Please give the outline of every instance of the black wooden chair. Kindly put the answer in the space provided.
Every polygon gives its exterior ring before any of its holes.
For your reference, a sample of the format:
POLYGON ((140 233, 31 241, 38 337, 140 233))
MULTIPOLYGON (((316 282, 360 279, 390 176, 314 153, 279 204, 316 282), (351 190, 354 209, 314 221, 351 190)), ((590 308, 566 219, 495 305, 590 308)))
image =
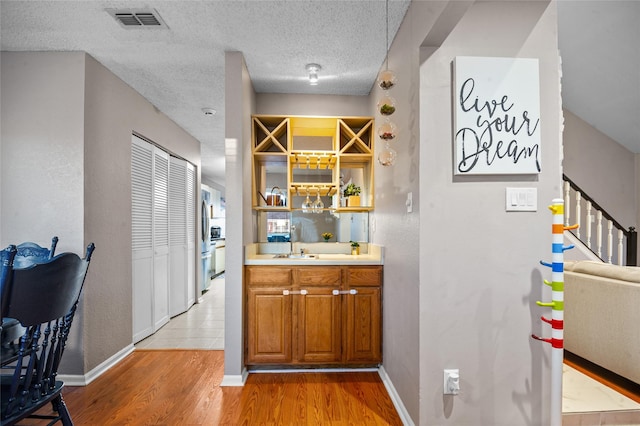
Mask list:
MULTIPOLYGON (((16 246, 17 250, 13 259, 13 268, 20 268, 28 266, 34 263, 39 263, 44 262, 50 259, 54 256, 56 247, 58 242, 58 236, 53 236, 51 245, 48 249, 32 242, 25 242, 16 246)), ((2 345, 13 345, 16 340, 24 333, 24 329, 16 319, 2 317, 2 322, 0 325, 0 341, 2 345)), ((6 311, 2 309, 3 314, 6 311)))
POLYGON ((57 372, 83 286, 94 247, 93 243, 88 246, 84 260, 72 253, 63 253, 47 261, 20 268, 10 265, 13 251, 17 251, 14 245, 3 251, 0 275, 2 282, 2 298, 3 316, 17 319, 26 330, 20 338, 17 350, 2 354, 1 364, 3 373, 0 377, 0 425, 5 426, 12 425, 27 417, 47 418, 53 420, 50 425, 60 420, 63 425, 74 425, 62 397, 63 381, 56 380, 57 372), (51 401, 56 416, 39 416, 33 414, 51 401))

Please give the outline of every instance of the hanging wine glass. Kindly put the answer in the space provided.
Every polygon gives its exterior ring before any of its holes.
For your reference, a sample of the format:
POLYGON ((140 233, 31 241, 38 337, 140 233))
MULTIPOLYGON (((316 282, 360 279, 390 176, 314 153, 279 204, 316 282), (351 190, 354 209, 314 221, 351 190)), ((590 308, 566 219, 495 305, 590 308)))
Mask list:
POLYGON ((314 201, 313 206, 313 211, 318 214, 320 214, 322 213, 324 208, 324 204, 321 199, 320 196, 320 191, 318 191, 316 200, 314 201))
POLYGON ((312 203, 309 197, 308 192, 305 200, 302 204, 302 212, 304 213, 308 213, 312 212, 312 203))

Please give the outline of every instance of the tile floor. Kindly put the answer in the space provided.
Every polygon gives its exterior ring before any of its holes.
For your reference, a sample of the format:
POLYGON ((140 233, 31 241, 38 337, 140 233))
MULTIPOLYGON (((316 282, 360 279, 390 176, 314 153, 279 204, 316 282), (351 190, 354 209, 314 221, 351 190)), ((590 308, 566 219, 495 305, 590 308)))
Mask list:
POLYGON ((173 318, 164 326, 154 334, 136 344, 135 347, 139 349, 195 349, 218 350, 224 349, 224 312, 225 294, 224 289, 225 283, 224 274, 212 280, 209 289, 202 297, 202 303, 194 304, 187 312, 173 318))
POLYGON ((567 365, 563 365, 563 426, 569 426, 586 425, 590 426, 609 425, 627 426, 640 425, 640 404, 574 369, 567 365))
MULTIPOLYGON (((623 426, 640 425, 640 404, 564 364, 563 369, 563 426, 589 426, 612 425, 623 426)), ((189 311, 174 318, 155 334, 135 345, 137 349, 195 349, 218 350, 224 349, 224 275, 212 280, 209 290, 202 297, 202 302, 191 307, 189 311)))

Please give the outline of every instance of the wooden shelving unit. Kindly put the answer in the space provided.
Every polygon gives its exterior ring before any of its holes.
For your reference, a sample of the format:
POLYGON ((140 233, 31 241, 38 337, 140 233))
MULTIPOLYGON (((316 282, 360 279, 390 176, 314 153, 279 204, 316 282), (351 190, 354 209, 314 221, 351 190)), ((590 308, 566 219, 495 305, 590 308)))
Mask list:
POLYGON ((333 209, 340 211, 356 212, 373 210, 374 190, 373 174, 374 136, 374 121, 372 117, 327 117, 255 115, 252 119, 252 205, 254 210, 283 211, 297 210, 301 205, 300 197, 314 196, 331 197, 333 209), (340 202, 341 191, 340 180, 343 175, 348 175, 349 179, 362 188, 361 198, 363 202, 361 207, 343 207, 340 202), (285 205, 268 204, 273 186, 284 190, 283 198, 285 205))

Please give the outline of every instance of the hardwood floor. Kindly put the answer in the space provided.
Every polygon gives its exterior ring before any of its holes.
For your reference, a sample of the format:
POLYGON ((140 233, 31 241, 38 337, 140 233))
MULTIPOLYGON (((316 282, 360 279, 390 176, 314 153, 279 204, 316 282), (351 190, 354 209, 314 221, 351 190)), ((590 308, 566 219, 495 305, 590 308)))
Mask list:
MULTIPOLYGON (((64 398, 76 426, 91 425, 266 425, 402 425, 401 421, 377 372, 329 373, 251 373, 244 387, 219 387, 223 374, 223 351, 168 350, 156 351, 137 350, 86 387, 66 387, 64 398)), ((42 425, 46 422, 28 419, 23 425, 42 425)))

